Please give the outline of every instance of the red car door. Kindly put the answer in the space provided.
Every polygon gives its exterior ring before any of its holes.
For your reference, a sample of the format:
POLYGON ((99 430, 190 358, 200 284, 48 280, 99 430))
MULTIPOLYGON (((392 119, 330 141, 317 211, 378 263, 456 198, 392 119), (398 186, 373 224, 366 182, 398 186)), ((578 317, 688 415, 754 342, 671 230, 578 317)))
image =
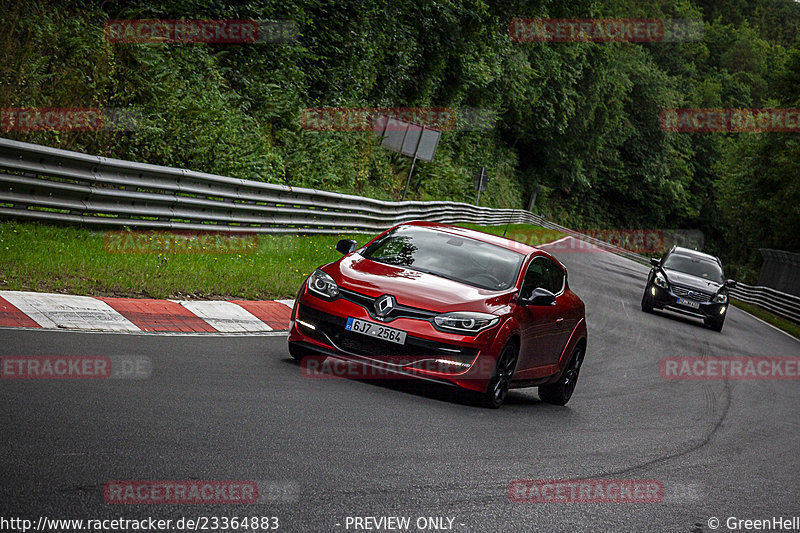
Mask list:
POLYGON ((516 375, 517 379, 531 379, 548 375, 553 373, 552 366, 556 364, 566 341, 568 321, 564 315, 564 305, 568 305, 569 297, 564 295, 564 281, 563 270, 557 263, 545 256, 535 256, 528 265, 520 293, 527 296, 536 288, 544 288, 556 294, 556 304, 549 306, 517 306, 515 316, 520 326, 521 343, 516 375))

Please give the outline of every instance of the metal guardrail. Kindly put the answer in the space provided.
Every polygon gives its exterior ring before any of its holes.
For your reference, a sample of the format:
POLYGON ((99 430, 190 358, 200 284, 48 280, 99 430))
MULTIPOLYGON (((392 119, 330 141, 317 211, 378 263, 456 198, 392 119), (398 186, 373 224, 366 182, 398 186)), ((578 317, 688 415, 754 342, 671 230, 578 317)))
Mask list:
POLYGON ((800 297, 781 292, 768 287, 758 286, 750 286, 739 282, 736 287, 730 291, 731 296, 743 302, 756 305, 784 318, 800 324, 800 297))
MULTIPOLYGON (((556 230, 642 264, 650 264, 647 257, 554 223, 524 210, 496 209, 455 202, 390 202, 363 197, 245 180, 180 169, 95 156, 0 138, 0 217, 112 227, 171 230, 196 230, 269 233, 374 233, 405 221, 424 220, 447 223, 466 222, 487 225, 530 223, 556 230)), ((741 283, 730 293, 737 299, 755 305, 800 324, 800 298, 765 287, 752 287, 741 283)))
POLYGON ((454 202, 391 202, 356 196, 233 178, 180 169, 95 156, 0 138, 0 216, 66 223, 77 223, 96 226, 170 230, 199 230, 271 233, 349 233, 378 232, 404 221, 423 220, 448 223, 459 222, 493 225, 511 223, 538 223, 539 218, 525 210, 495 209, 454 202))

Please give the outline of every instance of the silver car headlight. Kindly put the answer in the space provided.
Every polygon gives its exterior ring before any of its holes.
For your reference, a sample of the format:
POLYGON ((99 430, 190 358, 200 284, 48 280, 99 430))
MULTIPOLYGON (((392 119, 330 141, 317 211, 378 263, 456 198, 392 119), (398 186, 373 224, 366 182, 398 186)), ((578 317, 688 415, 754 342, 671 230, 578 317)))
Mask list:
POLYGON ((339 289, 338 286, 331 276, 321 270, 317 269, 309 276, 308 283, 308 287, 311 292, 326 299, 332 299, 337 297, 339 293, 339 289))
POLYGON ((452 312, 439 315, 434 318, 434 324, 436 328, 444 331, 471 334, 475 334, 483 330, 495 325, 500 321, 499 317, 490 314, 475 312, 452 312))
POLYGON ((719 295, 718 293, 714 299, 715 304, 716 303, 727 303, 728 299, 727 295, 725 294, 720 293, 719 295))
POLYGON ((654 278, 654 283, 658 286, 665 289, 668 289, 668 284, 665 277, 659 272, 657 272, 654 278))

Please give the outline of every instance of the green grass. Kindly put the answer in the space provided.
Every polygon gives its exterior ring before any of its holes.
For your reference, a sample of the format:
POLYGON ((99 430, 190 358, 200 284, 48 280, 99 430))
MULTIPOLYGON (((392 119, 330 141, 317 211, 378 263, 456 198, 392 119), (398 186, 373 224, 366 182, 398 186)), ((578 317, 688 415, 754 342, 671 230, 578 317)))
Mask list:
MULTIPOLYGON (((341 256, 333 247, 340 238, 353 238, 361 245, 376 235, 260 235, 255 243, 235 253, 178 253, 153 251, 149 253, 111 253, 106 245, 118 246, 122 239, 111 241, 105 232, 73 227, 62 227, 33 223, 8 221, 0 223, 0 289, 105 296, 193 299, 258 299, 293 298, 303 279, 317 267, 341 256)), ((511 225, 508 231, 508 237, 541 236, 543 229, 530 225, 511 225)), ((488 227, 464 225, 501 235, 505 226, 488 227)))
POLYGON ((760 307, 731 298, 730 300, 731 304, 782 330, 799 339, 800 339, 800 325, 776 315, 760 307))

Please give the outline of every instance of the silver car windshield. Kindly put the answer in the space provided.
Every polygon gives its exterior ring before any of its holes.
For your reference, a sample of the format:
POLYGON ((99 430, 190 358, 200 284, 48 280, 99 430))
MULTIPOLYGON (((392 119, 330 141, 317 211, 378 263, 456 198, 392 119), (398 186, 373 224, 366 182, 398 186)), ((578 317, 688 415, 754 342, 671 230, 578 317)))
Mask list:
POLYGON ((524 255, 495 245, 448 233, 414 226, 400 226, 366 248, 362 255, 376 262, 399 266, 435 275, 479 288, 491 290, 504 290, 509 288, 515 283, 524 255))

